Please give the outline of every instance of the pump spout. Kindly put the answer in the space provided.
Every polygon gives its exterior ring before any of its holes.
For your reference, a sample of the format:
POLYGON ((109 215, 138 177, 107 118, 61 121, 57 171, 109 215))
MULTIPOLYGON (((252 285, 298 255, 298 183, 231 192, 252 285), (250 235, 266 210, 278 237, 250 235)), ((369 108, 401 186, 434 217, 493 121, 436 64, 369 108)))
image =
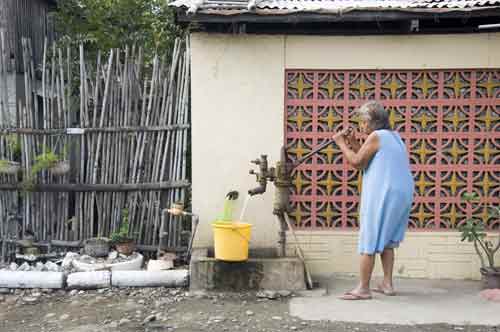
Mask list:
POLYGON ((258 194, 263 194, 266 190, 267 185, 264 183, 265 184, 261 184, 257 187, 249 190, 248 193, 251 196, 260 195, 258 194))

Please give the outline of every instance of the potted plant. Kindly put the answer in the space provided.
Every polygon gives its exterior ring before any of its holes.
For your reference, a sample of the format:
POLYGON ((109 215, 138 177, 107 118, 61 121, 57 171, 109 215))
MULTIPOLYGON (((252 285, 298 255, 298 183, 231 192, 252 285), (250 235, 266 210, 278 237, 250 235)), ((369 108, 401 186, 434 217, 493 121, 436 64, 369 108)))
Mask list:
POLYGON ((109 239, 102 237, 96 237, 98 238, 93 238, 87 239, 84 243, 84 253, 87 255, 94 257, 104 257, 108 256, 110 248, 110 243, 109 239))
MULTIPOLYGON (((472 242, 475 250, 480 259, 481 265, 480 271, 484 282, 484 288, 491 289, 496 288, 500 288, 500 266, 496 266, 495 261, 495 255, 500 249, 500 235, 495 244, 488 237, 484 226, 482 220, 471 218, 466 221, 466 223, 460 226, 459 230, 462 234, 462 241, 472 242)), ((467 193, 463 195, 463 200, 470 204, 478 204, 479 198, 477 194, 473 193, 467 193)), ((500 208, 498 207, 487 207, 489 216, 493 218, 498 218, 500 215, 500 208)))
POLYGON ((129 236, 129 229, 128 212, 127 208, 122 211, 122 222, 120 228, 111 235, 111 241, 115 247, 118 252, 127 256, 133 253, 135 249, 135 242, 133 238, 129 236))
POLYGON ((32 168, 32 173, 36 174, 43 170, 47 170, 51 171, 55 175, 61 175, 66 174, 70 169, 68 160, 61 160, 61 158, 51 150, 48 150, 47 152, 39 155, 35 157, 35 162, 32 168))

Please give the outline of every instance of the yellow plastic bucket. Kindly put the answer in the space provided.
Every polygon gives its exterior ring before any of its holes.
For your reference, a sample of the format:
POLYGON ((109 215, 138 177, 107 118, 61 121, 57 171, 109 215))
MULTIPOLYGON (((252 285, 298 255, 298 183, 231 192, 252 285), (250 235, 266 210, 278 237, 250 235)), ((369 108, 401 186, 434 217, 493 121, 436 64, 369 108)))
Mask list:
POLYGON ((242 261, 246 261, 248 258, 248 251, 252 225, 247 223, 214 222, 212 226, 214 234, 214 243, 215 259, 223 261, 237 262, 242 261))

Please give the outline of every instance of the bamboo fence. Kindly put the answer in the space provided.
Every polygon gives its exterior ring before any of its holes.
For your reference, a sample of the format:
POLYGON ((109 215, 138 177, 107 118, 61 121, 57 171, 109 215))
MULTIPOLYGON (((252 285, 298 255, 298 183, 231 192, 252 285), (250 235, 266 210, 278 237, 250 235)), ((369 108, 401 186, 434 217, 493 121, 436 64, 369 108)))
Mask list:
POLYGON ((183 245, 182 236, 189 225, 183 225, 181 220, 167 216, 164 229, 160 231, 162 210, 174 202, 185 202, 188 188, 187 159, 189 132, 189 91, 190 85, 189 40, 176 40, 172 58, 167 60, 155 57, 151 67, 144 66, 142 48, 133 47, 113 50, 106 54, 98 54, 97 59, 87 59, 82 45, 77 49, 61 49, 45 40, 42 64, 37 67, 34 63, 30 40, 22 39, 25 90, 24 103, 18 106, 17 126, 0 125, 0 160, 13 160, 14 155, 8 143, 14 139, 20 144, 21 175, 0 175, 0 220, 5 221, 7 213, 17 210, 22 219, 18 236, 33 233, 38 241, 62 240, 77 241, 93 237, 108 236, 120 227, 126 209, 130 226, 130 233, 139 245, 154 246, 159 244, 161 231, 167 233, 165 247, 178 248, 183 245), (57 156, 58 163, 35 173, 36 164, 50 153, 57 156))
MULTIPOLYGON (((11 117, 11 112, 9 108, 8 83, 7 79, 9 74, 9 61, 10 61, 5 31, 0 30, 0 130, 13 125, 11 117)), ((10 227, 10 222, 18 209, 18 191, 12 191, 10 192, 0 192, 0 239, 6 238, 8 233, 12 233, 12 227, 10 227)), ((0 138, 0 160, 14 160, 14 142, 10 136, 2 135, 0 138)), ((16 176, 12 174, 0 174, 0 183, 8 183, 16 181, 16 176)), ((2 243, 2 251, 13 250, 14 246, 6 243, 2 243)))

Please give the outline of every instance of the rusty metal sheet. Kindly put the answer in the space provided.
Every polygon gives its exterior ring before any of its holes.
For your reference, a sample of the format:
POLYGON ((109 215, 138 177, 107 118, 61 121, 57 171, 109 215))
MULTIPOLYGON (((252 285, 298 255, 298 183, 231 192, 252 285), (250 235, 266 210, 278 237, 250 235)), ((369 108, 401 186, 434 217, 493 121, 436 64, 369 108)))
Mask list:
MULTIPOLYGON (((344 10, 366 10, 389 9, 399 10, 408 9, 441 9, 445 8, 461 10, 470 8, 493 7, 500 5, 500 0, 381 0, 281 0, 257 0, 255 3, 257 9, 264 10, 275 10, 307 12, 315 12, 320 11, 329 12, 336 12, 344 10)), ((208 0, 204 1, 196 0, 175 0, 170 5, 174 7, 184 7, 189 8, 195 6, 201 10, 210 8, 210 12, 215 13, 219 10, 235 10, 247 8, 248 1, 236 0, 208 0)))

